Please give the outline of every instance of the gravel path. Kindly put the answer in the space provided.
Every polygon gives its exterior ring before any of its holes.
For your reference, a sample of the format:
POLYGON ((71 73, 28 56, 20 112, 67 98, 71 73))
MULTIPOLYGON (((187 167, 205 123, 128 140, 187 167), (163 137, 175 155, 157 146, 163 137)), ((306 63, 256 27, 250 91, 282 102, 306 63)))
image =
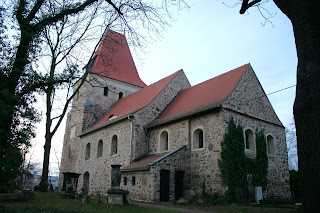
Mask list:
POLYGON ((178 212, 191 213, 213 213, 211 212, 203 211, 187 209, 175 207, 163 205, 156 204, 150 203, 134 202, 132 202, 136 205, 148 207, 151 207, 161 209, 172 211, 178 212))

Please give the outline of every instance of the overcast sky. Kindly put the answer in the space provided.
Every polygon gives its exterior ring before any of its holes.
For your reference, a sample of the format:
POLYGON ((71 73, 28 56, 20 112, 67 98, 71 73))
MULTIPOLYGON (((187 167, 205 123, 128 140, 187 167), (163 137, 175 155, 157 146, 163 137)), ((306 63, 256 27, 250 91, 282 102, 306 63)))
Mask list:
MULTIPOLYGON (((248 63, 252 66, 264 90, 268 94, 296 84, 296 76, 297 58, 292 28, 289 19, 271 2, 264 5, 270 13, 275 14, 270 20, 273 24, 267 23, 263 26, 265 20, 256 8, 252 8, 246 15, 239 15, 239 6, 235 8, 228 7, 219 0, 195 0, 190 3, 191 9, 180 12, 177 20, 171 23, 171 27, 163 33, 162 38, 148 45, 144 52, 138 56, 132 53, 141 79, 149 85, 181 69, 183 69, 191 84, 195 85, 223 73, 248 63)), ((284 126, 289 126, 293 119, 292 110, 295 94, 295 87, 267 96, 284 126)), ((36 145, 32 159, 42 162, 43 157, 44 131, 40 127, 35 141, 36 145)), ((65 126, 64 121, 53 140, 53 146, 61 156, 65 126)), ((52 150, 51 159, 53 163, 57 161, 52 150)), ((228 1, 231 7, 233 1, 228 1)), ((38 125, 43 126, 44 122, 38 125)), ((266 11, 265 16, 269 16, 266 11)))

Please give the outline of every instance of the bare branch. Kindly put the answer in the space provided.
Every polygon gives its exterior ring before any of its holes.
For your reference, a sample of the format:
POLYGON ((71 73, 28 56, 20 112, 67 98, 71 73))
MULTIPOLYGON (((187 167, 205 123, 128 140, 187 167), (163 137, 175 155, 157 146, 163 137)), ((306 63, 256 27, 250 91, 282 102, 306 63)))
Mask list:
POLYGON ((244 14, 246 11, 248 9, 254 5, 261 2, 261 0, 257 0, 251 1, 249 4, 249 0, 243 0, 242 5, 240 10, 240 14, 244 14))

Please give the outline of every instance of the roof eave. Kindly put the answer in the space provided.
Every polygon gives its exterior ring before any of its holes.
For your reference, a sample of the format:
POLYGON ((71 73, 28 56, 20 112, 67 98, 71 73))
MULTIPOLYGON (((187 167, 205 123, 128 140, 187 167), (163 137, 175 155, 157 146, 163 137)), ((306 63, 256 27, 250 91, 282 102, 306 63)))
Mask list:
POLYGON ((150 166, 146 167, 148 168, 143 168, 129 169, 121 169, 121 173, 125 173, 138 172, 143 172, 150 171, 150 166))
POLYGON ((124 120, 128 118, 128 116, 132 115, 134 112, 130 113, 129 113, 125 115, 118 117, 108 121, 104 124, 97 127, 91 130, 90 129, 80 134, 79 137, 81 137, 85 135, 89 134, 106 127, 112 125, 116 123, 124 120))
POLYGON ((216 109, 221 108, 221 104, 216 104, 218 105, 215 105, 207 107, 203 106, 199 108, 195 109, 193 109, 190 111, 183 112, 179 114, 178 115, 173 117, 169 117, 168 119, 161 120, 161 119, 157 122, 158 121, 150 122, 152 123, 146 125, 146 128, 152 128, 161 125, 178 120, 185 118, 201 113, 209 111, 213 109, 216 109))

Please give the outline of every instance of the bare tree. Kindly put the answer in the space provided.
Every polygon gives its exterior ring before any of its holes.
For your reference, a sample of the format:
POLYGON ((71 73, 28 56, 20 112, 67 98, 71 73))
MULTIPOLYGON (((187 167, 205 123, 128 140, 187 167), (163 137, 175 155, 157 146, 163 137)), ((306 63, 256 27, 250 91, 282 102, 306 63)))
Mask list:
MULTIPOLYGON (((19 129, 21 123, 13 121, 19 121, 22 113, 16 113, 23 101, 30 110, 28 119, 35 114, 31 106, 32 100, 26 98, 28 94, 41 90, 45 90, 50 94, 53 90, 52 85, 62 85, 75 77, 67 79, 56 78, 50 74, 42 76, 35 72, 31 64, 38 59, 39 55, 40 47, 42 43, 41 37, 47 28, 62 22, 78 13, 83 14, 87 12, 88 8, 98 4, 98 0, 85 0, 77 2, 65 0, 5 0, 0 5, 1 17, 4 12, 6 17, 14 17, 4 19, 11 21, 9 24, 17 33, 14 50, 11 58, 5 67, 5 69, 1 69, 0 101, 0 131, 6 134, 0 134, 0 164, 5 159, 4 148, 10 143, 10 139, 14 135, 11 130, 15 128, 19 129), (52 79, 49 81, 42 81, 45 79, 52 79)), ((109 26, 115 20, 117 20, 117 26, 112 26, 125 30, 128 35, 130 40, 136 45, 140 45, 144 37, 136 33, 135 29, 142 28, 159 33, 158 28, 165 25, 165 20, 160 11, 161 7, 149 5, 148 3, 140 0, 120 0, 116 1, 106 0, 99 5, 99 14, 109 14, 104 17, 104 27, 109 26)), ((75 67, 71 64, 66 64, 69 65, 69 74, 75 71, 75 67)), ((46 138, 52 138, 50 131, 48 123, 46 138)), ((80 83, 80 86, 86 77, 87 73, 86 71, 80 83)), ((26 135, 32 135, 32 131, 24 131, 26 135)), ((164 1, 166 6, 175 1, 164 1)), ((49 142, 44 148, 50 150, 49 142)), ((68 99, 69 103, 75 95, 72 95, 68 99)), ((47 115, 47 120, 51 123, 51 117, 47 115)), ((32 119, 30 124, 25 125, 28 127, 32 126, 32 119)), ((49 153, 47 153, 44 159, 48 159, 49 153)), ((8 25, 5 22, 2 26, 8 25)), ((45 177, 41 179, 45 182, 45 177)), ((50 102, 50 98, 46 101, 50 102)))
MULTIPOLYGON (((288 18, 292 23, 295 40, 298 59, 296 96, 293 109, 297 135, 298 155, 299 171, 301 171, 303 203, 303 208, 305 212, 313 212, 320 208, 320 172, 319 168, 320 160, 320 127, 320 90, 319 86, 320 72, 320 25, 318 1, 314 0, 305 1, 299 0, 272 0, 277 6, 288 18)), ((262 4, 270 0, 241 0, 241 5, 240 14, 244 13, 251 7, 261 8, 262 4)))
MULTIPOLYGON (((79 61, 78 57, 80 48, 77 48, 89 39, 86 36, 92 27, 92 23, 101 10, 101 4, 94 7, 91 15, 78 15, 75 17, 66 17, 53 24, 46 26, 42 34, 50 53, 50 67, 44 75, 39 72, 35 72, 33 77, 38 80, 32 82, 31 87, 39 87, 45 93, 46 99, 46 129, 44 151, 44 157, 42 175, 40 186, 41 191, 47 191, 50 153, 52 138, 59 127, 64 117, 73 98, 87 78, 88 70, 85 70, 84 74, 79 80, 79 61), (60 114, 54 117, 52 116, 53 106, 56 96, 56 91, 62 87, 67 87, 67 93, 66 99, 62 105, 62 110, 60 114), (65 68, 62 73, 57 70, 62 63, 65 68), (78 81, 75 91, 71 92, 71 86, 78 81), (55 124, 52 121, 57 120, 55 124)), ((107 26, 106 29, 113 28, 126 32, 130 37, 130 41, 136 46, 141 46, 144 38, 135 30, 140 21, 148 33, 152 33, 159 34, 158 29, 163 28, 166 24, 165 20, 158 11, 152 7, 145 5, 140 1, 136 1, 124 2, 120 1, 120 3, 117 7, 121 11, 111 12, 106 9, 102 11, 99 17, 103 17, 104 23, 107 26), (120 14, 128 14, 125 16, 120 14)), ((47 14, 49 10, 56 10, 55 5, 48 4, 46 8, 42 8, 42 13, 47 14)), ((66 0, 62 4, 69 4, 66 0)))
POLYGON ((287 150, 288 154, 289 170, 298 170, 298 161, 297 146, 297 142, 295 126, 294 120, 292 123, 290 123, 289 127, 286 128, 286 134, 287 150))
MULTIPOLYGON (((52 117, 54 103, 57 97, 57 90, 62 87, 70 87, 79 77, 78 65, 77 54, 73 54, 75 50, 79 50, 78 46, 88 40, 88 34, 90 30, 91 24, 97 14, 98 4, 93 9, 92 13, 87 14, 84 16, 79 14, 74 17, 66 17, 52 25, 46 27, 43 33, 45 43, 48 48, 43 48, 49 50, 50 61, 50 65, 48 68, 48 72, 44 72, 43 76, 40 71, 35 73, 38 81, 34 83, 39 85, 41 89, 45 94, 46 98, 46 129, 44 151, 44 156, 42 174, 40 185, 40 191, 47 191, 50 154, 52 139, 59 127, 66 113, 73 96, 68 96, 62 107, 63 107, 61 114, 55 117, 52 117), (62 72, 59 68, 63 66, 65 67, 62 72), (52 122, 57 119, 56 123, 52 122)), ((51 10, 55 9, 51 4, 46 10, 51 10)), ((67 4, 69 2, 63 2, 63 4, 67 4)))

